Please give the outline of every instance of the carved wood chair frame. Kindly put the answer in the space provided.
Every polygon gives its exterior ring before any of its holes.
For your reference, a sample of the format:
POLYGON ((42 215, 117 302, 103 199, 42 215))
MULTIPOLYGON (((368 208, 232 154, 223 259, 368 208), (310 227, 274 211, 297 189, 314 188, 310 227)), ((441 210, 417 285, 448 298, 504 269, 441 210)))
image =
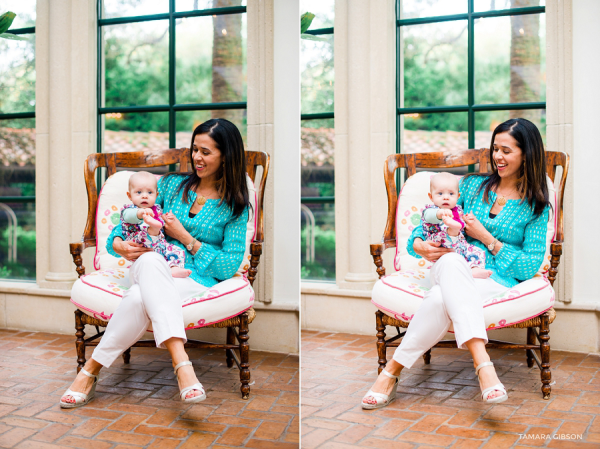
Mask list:
MULTIPOLYGON (((121 153, 102 153, 89 155, 85 161, 84 173, 88 199, 88 208, 87 221, 81 242, 70 243, 70 250, 79 278, 85 274, 85 268, 82 264, 82 254, 85 249, 96 246, 96 211, 98 196, 95 173, 98 168, 106 167, 108 176, 116 173, 117 167, 130 169, 137 168, 150 168, 166 166, 179 163, 181 167, 189 167, 189 148, 158 151, 145 151, 121 153)), ((226 354, 226 365, 231 368, 235 362, 240 372, 242 399, 248 399, 250 394, 249 345, 248 324, 252 322, 256 315, 253 308, 225 321, 206 326, 206 328, 227 328, 226 343, 222 344, 188 339, 185 348, 224 349, 226 354)), ((251 259, 247 277, 252 286, 255 279, 264 241, 263 226, 263 205, 266 182, 269 169, 269 156, 266 152, 246 151, 246 172, 255 182, 258 166, 262 167, 262 173, 257 188, 257 210, 255 210, 257 227, 254 240, 250 246, 251 259)), ((76 309, 75 316, 77 363, 77 373, 86 363, 86 346, 97 346, 104 332, 98 328, 107 326, 108 322, 90 316, 76 309), (85 339, 84 328, 86 324, 96 327, 96 334, 85 339)), ((139 340, 133 347, 155 347, 154 340, 139 340)), ((123 353, 124 363, 128 364, 130 360, 131 347, 123 353)))
MULTIPOLYGON (((384 172, 388 202, 388 213, 386 226, 381 242, 370 245, 370 252, 376 265, 379 278, 385 276, 382 255, 387 248, 396 248, 396 207, 398 198, 396 184, 396 169, 405 168, 407 178, 415 174, 418 168, 438 170, 473 165, 479 163, 480 173, 488 173, 489 149, 473 149, 451 154, 442 152, 389 155, 385 163, 384 172)), ((535 362, 541 370, 542 391, 544 399, 549 399, 551 390, 549 326, 557 316, 553 308, 550 310, 524 322, 510 326, 506 328, 527 328, 527 344, 513 343, 490 339, 487 348, 512 349, 525 349, 527 358, 527 366, 531 368, 535 362), (540 356, 535 352, 540 351, 540 356)), ((557 226, 555 238, 550 247, 551 260, 548 278, 552 286, 557 275, 564 238, 563 229, 563 199, 570 158, 566 153, 546 151, 547 175, 554 181, 557 167, 562 167, 561 179, 557 190, 556 219, 557 226)), ((409 323, 395 319, 378 310, 376 314, 377 345, 379 372, 387 365, 386 348, 398 347, 405 332, 400 332, 400 327, 407 328, 409 323), (397 335, 386 339, 386 326, 396 327, 397 335)), ((437 343, 434 347, 455 348, 456 344, 453 339, 437 343)), ((425 364, 430 364, 431 348, 423 356, 425 364)))

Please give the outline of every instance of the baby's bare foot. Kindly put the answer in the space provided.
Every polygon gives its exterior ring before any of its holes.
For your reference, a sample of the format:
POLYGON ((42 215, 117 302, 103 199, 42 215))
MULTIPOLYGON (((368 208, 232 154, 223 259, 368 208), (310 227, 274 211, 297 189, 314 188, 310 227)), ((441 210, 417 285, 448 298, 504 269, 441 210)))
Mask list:
POLYGON ((446 216, 445 215, 442 219, 443 223, 449 228, 448 230, 448 234, 452 236, 457 236, 460 231, 461 231, 462 227, 462 225, 457 221, 450 217, 446 216))
POLYGON ((473 278, 480 279, 486 279, 490 277, 492 273, 492 271, 476 267, 472 267, 472 272, 473 278))
POLYGON ((185 278, 191 275, 191 270, 178 267, 171 267, 171 272, 173 277, 176 278, 185 278))
POLYGON ((159 234, 160 230, 163 226, 161 222, 152 217, 148 215, 145 215, 143 219, 144 221, 148 226, 148 234, 153 236, 157 236, 159 234))

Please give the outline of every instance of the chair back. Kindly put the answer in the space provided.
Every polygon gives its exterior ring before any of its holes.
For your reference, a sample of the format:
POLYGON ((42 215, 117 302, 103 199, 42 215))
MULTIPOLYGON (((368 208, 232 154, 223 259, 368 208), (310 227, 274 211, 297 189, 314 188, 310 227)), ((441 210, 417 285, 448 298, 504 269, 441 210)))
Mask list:
MULTIPOLYGON (((388 201, 388 213, 386 225, 381 244, 372 245, 371 253, 375 255, 388 248, 397 246, 397 227, 402 223, 397 223, 398 215, 398 199, 396 183, 396 170, 400 168, 406 169, 406 179, 416 173, 418 169, 430 169, 434 171, 442 171, 449 168, 462 167, 479 163, 480 173, 488 173, 490 152, 488 148, 479 150, 466 150, 455 153, 436 152, 430 153, 396 154, 387 157, 384 167, 384 172, 388 201)), ((555 185, 556 167, 562 167, 561 179, 556 190, 556 204, 554 218, 555 228, 553 233, 554 237, 549 249, 550 263, 547 269, 550 282, 554 282, 560 257, 562 253, 563 231, 563 200, 569 161, 569 156, 563 152, 554 152, 546 151, 547 175, 555 185)), ((378 269, 380 275, 385 272, 378 269)), ((400 268, 396 260, 396 267, 400 268)))
MULTIPOLYGON (((71 248, 72 254, 78 253, 87 247, 96 247, 97 234, 96 217, 98 205, 97 169, 104 167, 107 169, 107 178, 117 173, 117 168, 136 169, 161 167, 179 163, 181 168, 186 171, 190 168, 190 151, 186 148, 157 151, 146 151, 115 153, 99 153, 89 155, 85 162, 84 173, 88 198, 88 214, 81 247, 76 249, 72 243, 71 248)), ((256 187, 256 210, 254 211, 253 238, 246 256, 251 262, 246 265, 248 279, 252 284, 255 278, 264 240, 263 211, 264 194, 269 167, 269 155, 261 151, 246 151, 246 173, 256 187), (260 166, 261 168, 260 179, 256 179, 260 166)), ((77 269, 80 276, 84 274, 83 270, 77 269)))

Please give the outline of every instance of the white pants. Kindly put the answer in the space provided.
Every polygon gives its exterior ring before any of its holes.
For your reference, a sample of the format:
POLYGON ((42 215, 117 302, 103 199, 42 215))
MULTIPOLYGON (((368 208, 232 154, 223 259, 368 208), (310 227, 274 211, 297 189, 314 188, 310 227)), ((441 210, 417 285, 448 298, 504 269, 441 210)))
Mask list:
POLYGON ((452 323, 454 330, 457 346, 462 349, 467 349, 464 343, 476 337, 488 342, 483 313, 483 301, 497 294, 506 291, 506 287, 490 279, 474 279, 471 273, 471 269, 463 257, 456 253, 448 253, 440 258, 433 266, 430 271, 431 289, 425 294, 423 302, 415 313, 399 346, 393 355, 393 359, 408 369, 428 350, 443 338, 452 323))
POLYGON ((137 259, 131 267, 129 272, 131 287, 125 293, 121 302, 110 320, 103 337, 93 353, 92 358, 103 366, 108 367, 126 350, 141 338, 151 325, 157 347, 164 348, 164 341, 174 337, 187 341, 183 322, 182 301, 208 289, 189 278, 173 278, 169 266, 162 256, 154 252, 147 252, 137 259))

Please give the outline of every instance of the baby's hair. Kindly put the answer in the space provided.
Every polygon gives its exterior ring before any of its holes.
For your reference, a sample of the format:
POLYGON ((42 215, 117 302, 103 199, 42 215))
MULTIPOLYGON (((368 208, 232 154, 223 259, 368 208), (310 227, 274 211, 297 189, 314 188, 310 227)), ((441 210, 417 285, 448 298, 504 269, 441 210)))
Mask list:
POLYGON ((441 172, 434 175, 430 178, 430 191, 433 191, 435 182, 436 180, 440 181, 444 179, 447 179, 455 184, 457 191, 458 189, 458 178, 454 175, 448 172, 441 172))
POLYGON ((149 172, 145 171, 138 171, 140 172, 135 172, 129 179, 128 189, 131 190, 132 186, 133 183, 137 180, 142 180, 143 178, 147 178, 152 180, 155 187, 156 188, 157 181, 155 176, 149 172))

